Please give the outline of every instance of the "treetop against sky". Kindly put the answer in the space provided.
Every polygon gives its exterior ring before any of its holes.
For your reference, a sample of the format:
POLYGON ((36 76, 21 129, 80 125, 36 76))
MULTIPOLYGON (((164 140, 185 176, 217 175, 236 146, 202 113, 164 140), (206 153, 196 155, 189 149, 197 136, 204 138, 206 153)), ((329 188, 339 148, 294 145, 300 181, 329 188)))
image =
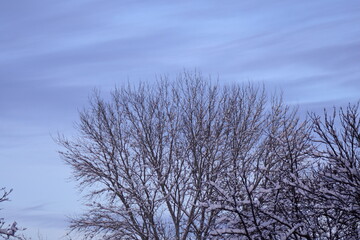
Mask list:
POLYGON ((64 235, 67 224, 65 215, 71 215, 79 211, 81 205, 75 183, 69 180, 71 170, 64 165, 57 154, 58 147, 52 139, 59 132, 69 135, 74 133, 73 123, 78 119, 78 111, 88 106, 88 97, 94 88, 100 88, 105 96, 115 85, 136 84, 140 81, 154 83, 157 75, 167 74, 172 80, 185 69, 196 69, 206 76, 211 75, 214 80, 218 77, 221 83, 264 82, 268 91, 283 90, 285 103, 299 105, 301 112, 312 111, 321 112, 322 108, 357 101, 360 87, 359 51, 360 47, 360 4, 356 0, 344 1, 329 0, 288 2, 282 1, 224 1, 184 1, 173 3, 162 1, 143 2, 139 1, 112 1, 86 0, 64 1, 23 1, 13 0, 0 3, 0 162, 0 187, 12 188, 11 202, 4 202, 2 213, 9 223, 16 219, 31 235, 36 236, 38 229, 52 240, 64 235))

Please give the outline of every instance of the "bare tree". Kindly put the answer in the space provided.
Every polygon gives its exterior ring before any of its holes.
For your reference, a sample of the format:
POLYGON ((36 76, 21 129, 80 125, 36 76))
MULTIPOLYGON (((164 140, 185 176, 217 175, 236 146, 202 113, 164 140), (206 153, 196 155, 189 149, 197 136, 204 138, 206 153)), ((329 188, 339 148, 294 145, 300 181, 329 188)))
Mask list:
POLYGON ((313 198, 316 199, 319 216, 319 220, 322 224, 322 236, 326 239, 360 239, 360 154, 360 130, 359 103, 356 104, 349 104, 346 108, 334 109, 331 115, 326 112, 328 111, 324 111, 324 118, 313 114, 314 129, 317 135, 317 141, 319 145, 316 152, 315 157, 319 159, 321 164, 319 167, 315 180, 316 184, 313 198))
POLYGON ((211 85, 199 75, 186 73, 178 78, 178 83, 170 83, 164 79, 155 86, 141 85, 135 89, 130 87, 117 89, 112 93, 111 101, 105 102, 96 93, 92 99, 90 109, 81 113, 79 127, 80 136, 70 141, 64 138, 59 138, 59 142, 67 150, 59 153, 73 169, 75 178, 79 181, 82 188, 90 190, 88 196, 91 201, 88 212, 72 221, 72 228, 86 233, 87 238, 98 236, 107 239, 207 239, 217 211, 209 211, 198 205, 214 194, 214 187, 205 182, 217 180, 222 172, 227 154, 224 147, 224 114, 226 93, 216 85, 211 85))
POLYGON ((227 160, 228 164, 222 177, 213 183, 219 195, 206 205, 210 209, 215 209, 220 211, 216 227, 212 232, 213 236, 222 239, 227 237, 241 239, 311 239, 308 231, 307 212, 310 206, 303 200, 303 190, 298 187, 306 178, 306 171, 309 167, 309 161, 308 157, 312 150, 310 126, 307 121, 300 121, 295 111, 284 105, 281 98, 266 104, 264 94, 252 94, 248 95, 241 92, 231 95, 232 110, 228 111, 225 125, 228 133, 225 146, 230 154, 227 160))

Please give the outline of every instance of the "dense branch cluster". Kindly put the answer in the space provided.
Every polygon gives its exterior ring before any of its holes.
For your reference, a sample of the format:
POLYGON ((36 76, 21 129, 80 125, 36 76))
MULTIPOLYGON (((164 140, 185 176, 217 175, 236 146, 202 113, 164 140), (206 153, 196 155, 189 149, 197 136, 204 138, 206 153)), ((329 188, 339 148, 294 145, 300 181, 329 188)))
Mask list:
POLYGON ((183 239, 360 239, 360 173, 359 165, 360 125, 357 105, 340 111, 338 125, 336 111, 331 117, 326 114, 324 119, 314 115, 308 120, 300 120, 295 109, 286 106, 279 97, 268 98, 263 88, 250 85, 235 85, 228 87, 210 83, 197 74, 184 73, 175 83, 163 79, 153 86, 142 84, 138 88, 126 87, 115 90, 107 102, 94 93, 90 108, 82 112, 78 126, 79 136, 71 139, 59 137, 58 141, 65 148, 60 153, 66 163, 72 167, 75 179, 79 182, 81 188, 88 191, 88 211, 71 222, 72 229, 85 233, 86 238, 119 239, 183 239))

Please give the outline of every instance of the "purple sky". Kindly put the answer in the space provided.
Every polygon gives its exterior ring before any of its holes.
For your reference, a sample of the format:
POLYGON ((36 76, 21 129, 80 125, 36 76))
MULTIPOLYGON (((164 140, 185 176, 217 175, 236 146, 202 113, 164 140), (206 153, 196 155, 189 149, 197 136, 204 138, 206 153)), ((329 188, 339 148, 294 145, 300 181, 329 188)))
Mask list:
POLYGON ((59 132, 69 136, 74 133, 73 123, 78 119, 77 111, 86 105, 88 96, 93 88, 98 87, 105 93, 113 87, 131 81, 153 81, 156 74, 167 74, 171 77, 185 69, 197 69, 205 75, 219 76, 222 82, 236 82, 249 81, 264 82, 269 89, 283 89, 286 102, 299 105, 302 110, 318 110, 324 107, 358 101, 360 90, 360 5, 359 0, 337 1, 330 0, 308 1, 176 1, 63 0, 31 1, 7 0, 0 1, 0 185, 14 189, 10 202, 3 204, 0 215, 10 222, 15 219, 23 226, 29 228, 25 233, 30 236, 36 236, 38 231, 49 239, 58 239, 63 236, 67 225, 65 216, 80 212, 80 195, 75 188, 75 183, 69 180, 70 172, 68 167, 63 164, 56 152, 58 148, 51 137, 59 132))

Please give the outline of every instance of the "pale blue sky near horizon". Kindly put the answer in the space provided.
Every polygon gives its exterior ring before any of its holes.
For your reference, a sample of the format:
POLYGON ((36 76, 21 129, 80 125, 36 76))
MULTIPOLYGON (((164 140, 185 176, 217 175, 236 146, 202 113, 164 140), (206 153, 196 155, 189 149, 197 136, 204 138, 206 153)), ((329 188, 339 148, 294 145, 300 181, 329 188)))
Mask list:
POLYGON ((8 222, 15 220, 21 225, 28 228, 24 233, 35 238, 38 232, 49 239, 62 239, 67 227, 66 216, 81 213, 81 194, 75 189, 76 183, 70 180, 70 170, 60 159, 57 153, 58 147, 51 138, 59 132, 71 137, 75 133, 74 124, 78 119, 78 110, 86 106, 89 95, 94 88, 100 88, 104 95, 115 86, 129 82, 154 81, 156 75, 165 74, 174 79, 184 69, 201 71, 204 76, 219 77, 219 82, 263 82, 269 90, 282 89, 285 101, 291 104, 299 105, 302 111, 318 111, 324 108, 360 100, 360 2, 356 0, 282 1, 275 0, 263 1, 157 1, 43 0, 22 1, 18 0, 2 0, 0 4, 0 187, 14 188, 10 201, 2 204, 0 214, 8 222))

